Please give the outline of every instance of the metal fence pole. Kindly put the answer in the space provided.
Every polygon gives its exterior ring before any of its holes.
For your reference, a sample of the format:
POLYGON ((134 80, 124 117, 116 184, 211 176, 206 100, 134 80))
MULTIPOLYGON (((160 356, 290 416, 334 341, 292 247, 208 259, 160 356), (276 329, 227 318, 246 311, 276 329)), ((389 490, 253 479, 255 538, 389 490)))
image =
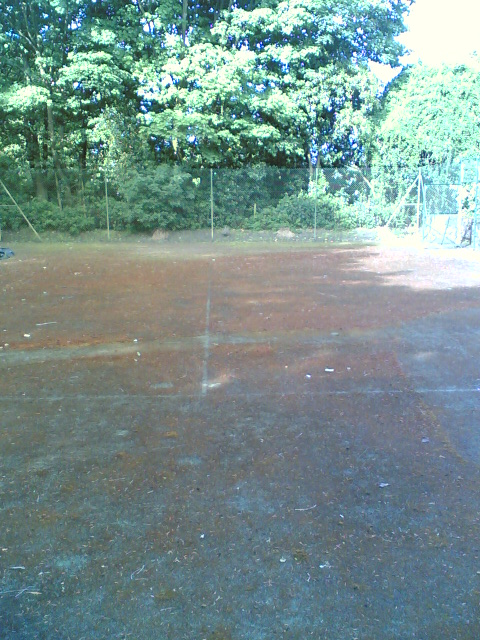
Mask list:
POLYGON ((477 227, 478 211, 479 189, 479 173, 480 167, 479 163, 479 159, 477 156, 476 161, 476 176, 475 199, 474 216, 472 230, 473 245, 473 249, 476 250, 477 246, 477 235, 478 231, 477 227))
POLYGON ((315 192, 314 219, 314 239, 316 239, 317 235, 316 230, 317 232, 317 197, 318 175, 318 164, 315 169, 315 192))
POLYGON ((422 186, 423 204, 423 216, 422 235, 422 239, 424 242, 426 236, 427 214, 427 206, 426 199, 427 187, 424 182, 422 176, 421 182, 422 186))
POLYGON ((418 180, 417 199, 417 232, 420 228, 420 211, 421 191, 421 180, 422 182, 421 168, 419 168, 418 180))
POLYGON ((464 166, 463 161, 460 164, 460 182, 458 190, 458 206, 457 229, 457 236, 456 241, 459 246, 462 242, 462 208, 463 204, 462 197, 462 190, 464 175, 464 166))
POLYGON ((211 208, 211 239, 213 243, 214 237, 214 211, 213 190, 213 169, 211 169, 210 172, 210 184, 211 190, 210 188, 211 194, 210 200, 211 208))
POLYGON ((110 239, 110 233, 109 214, 108 193, 108 180, 106 170, 105 173, 105 190, 106 208, 106 212, 107 232, 107 237, 109 241, 110 239))

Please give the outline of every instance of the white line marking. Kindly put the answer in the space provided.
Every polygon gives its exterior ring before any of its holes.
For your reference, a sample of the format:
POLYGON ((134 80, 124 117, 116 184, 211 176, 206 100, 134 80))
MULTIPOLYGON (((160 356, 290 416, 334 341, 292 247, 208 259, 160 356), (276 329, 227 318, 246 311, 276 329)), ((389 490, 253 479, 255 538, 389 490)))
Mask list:
POLYGON ((203 364, 202 385, 202 389, 201 391, 202 395, 206 395, 209 386, 208 383, 208 361, 210 353, 210 333, 209 329, 210 321, 211 297, 211 282, 209 278, 206 308, 206 318, 204 340, 204 353, 203 364))
MULTIPOLYGON (((251 392, 237 393, 235 397, 256 399, 269 398, 309 397, 367 396, 384 395, 388 396, 403 395, 440 394, 459 393, 476 395, 480 393, 477 388, 441 388, 437 389, 427 388, 419 389, 394 389, 384 390, 380 389, 362 390, 349 390, 297 392, 293 391, 288 393, 280 392, 251 392)), ((178 393, 174 394, 126 394, 98 394, 94 395, 76 394, 69 394, 54 396, 28 396, 24 395, 14 396, 0 396, 0 402, 12 402, 16 403, 20 401, 41 402, 84 401, 126 401, 130 399, 136 399, 156 401, 162 400, 193 400, 198 399, 198 395, 178 393)))

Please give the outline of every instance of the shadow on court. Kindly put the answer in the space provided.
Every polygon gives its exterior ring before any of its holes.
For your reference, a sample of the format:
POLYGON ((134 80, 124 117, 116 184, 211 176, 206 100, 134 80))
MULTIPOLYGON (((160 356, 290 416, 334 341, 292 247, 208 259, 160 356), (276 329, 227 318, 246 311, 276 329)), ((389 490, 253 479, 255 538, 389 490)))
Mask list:
POLYGON ((0 399, 2 422, 0 433, 0 638, 114 638, 239 640, 302 639, 480 638, 479 483, 480 443, 480 282, 478 261, 455 254, 361 246, 230 246, 154 246, 146 244, 117 247, 20 245, 1 267, 0 399))

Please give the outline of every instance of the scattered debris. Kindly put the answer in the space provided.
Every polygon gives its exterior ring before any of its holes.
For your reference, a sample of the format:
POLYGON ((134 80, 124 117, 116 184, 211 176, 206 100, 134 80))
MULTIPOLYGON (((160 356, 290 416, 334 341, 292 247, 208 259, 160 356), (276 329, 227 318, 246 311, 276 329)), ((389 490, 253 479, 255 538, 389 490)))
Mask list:
POLYGON ((316 508, 317 506, 316 504, 312 506, 307 508, 295 508, 294 511, 308 511, 316 508))
POLYGON ((276 233, 276 238, 283 239, 291 239, 295 238, 295 234, 288 228, 280 228, 276 233))
POLYGON ((423 437, 421 440, 422 443, 429 443, 430 441, 428 437, 423 437))
POLYGON ((305 379, 310 380, 312 376, 310 375, 312 374, 306 374, 305 377, 305 379))
POLYGON ((281 564, 282 563, 286 563, 287 559, 286 558, 282 556, 280 559, 281 564))
POLYGON ((325 368, 325 372, 330 373, 334 372, 334 369, 332 368, 325 368))
POLYGON ((14 256, 14 252, 11 249, 3 247, 0 247, 0 260, 3 259, 7 259, 14 256))
POLYGON ((152 240, 159 241, 163 241, 167 240, 169 235, 167 231, 160 229, 156 229, 158 230, 155 230, 152 236, 152 240))
POLYGON ((136 575, 140 574, 145 569, 145 565, 142 566, 142 567, 138 569, 133 572, 132 572, 131 576, 131 580, 134 580, 136 575))
POLYGON ((179 432, 171 430, 173 431, 168 431, 163 433, 161 437, 169 439, 174 439, 178 438, 178 433, 179 432))
POLYGON ((41 591, 33 590, 37 588, 33 586, 28 586, 18 590, 10 590, 2 591, 0 592, 0 596, 11 594, 15 594, 15 598, 19 598, 23 593, 27 593, 31 595, 41 595, 41 591))
POLYGON ((385 488, 391 485, 388 484, 390 483, 386 483, 382 482, 378 484, 379 488, 385 488))

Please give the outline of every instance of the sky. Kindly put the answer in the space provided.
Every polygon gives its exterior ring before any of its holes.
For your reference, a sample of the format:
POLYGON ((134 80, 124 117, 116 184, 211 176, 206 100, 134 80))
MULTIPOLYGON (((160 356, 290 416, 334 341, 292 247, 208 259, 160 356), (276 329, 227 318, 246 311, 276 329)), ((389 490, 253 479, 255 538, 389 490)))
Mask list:
MULTIPOLYGON (((480 54, 480 0, 416 0, 405 21, 409 31, 398 38, 412 52, 401 60, 403 64, 410 64, 420 61, 429 65, 435 65, 443 63, 453 64, 467 61, 472 52, 476 51, 480 54)), ((388 70, 377 72, 382 77, 384 73, 386 79, 392 75, 388 70)))

